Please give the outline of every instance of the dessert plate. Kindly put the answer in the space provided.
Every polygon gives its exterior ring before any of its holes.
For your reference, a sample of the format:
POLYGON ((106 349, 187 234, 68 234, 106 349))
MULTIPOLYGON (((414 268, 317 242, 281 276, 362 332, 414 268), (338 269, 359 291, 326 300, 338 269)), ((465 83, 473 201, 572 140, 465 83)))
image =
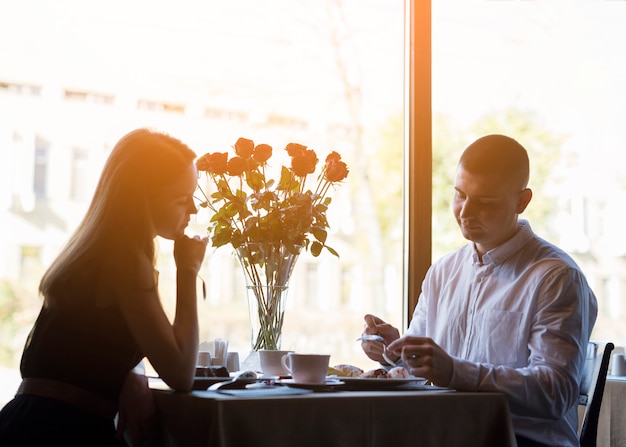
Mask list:
POLYGON ((313 384, 297 383, 292 379, 281 379, 276 381, 277 384, 280 384, 295 388, 306 389, 316 391, 329 391, 337 387, 346 384, 342 381, 334 378, 326 379, 326 382, 322 384, 313 384))
POLYGON ((341 377, 341 381, 346 385, 342 388, 365 390, 375 390, 395 388, 407 385, 425 385, 427 381, 426 379, 417 377, 411 378, 370 378, 348 377, 341 377))

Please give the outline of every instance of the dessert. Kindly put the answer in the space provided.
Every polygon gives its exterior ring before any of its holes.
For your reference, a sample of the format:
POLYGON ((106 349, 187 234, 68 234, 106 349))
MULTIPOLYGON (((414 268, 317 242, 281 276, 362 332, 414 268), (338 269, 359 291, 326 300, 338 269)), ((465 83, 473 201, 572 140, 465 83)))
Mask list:
POLYGON ((328 368, 328 375, 331 376, 344 377, 365 378, 369 379, 373 378, 380 379, 404 379, 413 377, 405 367, 400 366, 394 367, 389 370, 388 371, 382 368, 378 368, 365 371, 359 367, 347 364, 339 364, 328 368))
POLYGON ((391 368, 387 373, 388 378, 399 379, 409 378, 412 377, 406 368, 405 368, 401 366, 396 366, 398 367, 391 368))
POLYGON ((347 364, 339 364, 329 368, 328 375, 335 375, 341 377, 360 377, 363 372, 361 368, 351 365, 347 364))
POLYGON ((388 374, 386 370, 382 368, 378 368, 376 369, 368 370, 360 375, 361 378, 387 378, 388 374))

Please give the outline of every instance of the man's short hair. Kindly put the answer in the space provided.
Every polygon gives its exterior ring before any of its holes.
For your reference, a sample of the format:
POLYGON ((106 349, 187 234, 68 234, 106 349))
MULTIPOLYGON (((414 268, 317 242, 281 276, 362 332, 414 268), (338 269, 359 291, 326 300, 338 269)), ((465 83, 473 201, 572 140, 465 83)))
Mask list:
POLYGON ((515 177, 520 179, 523 183, 522 187, 526 188, 529 178, 529 159, 526 149, 518 142, 514 139, 503 135, 495 134, 491 134, 480 138, 469 145, 464 151, 459 161, 459 166, 470 173, 477 174, 489 174, 500 173, 507 177, 515 177))

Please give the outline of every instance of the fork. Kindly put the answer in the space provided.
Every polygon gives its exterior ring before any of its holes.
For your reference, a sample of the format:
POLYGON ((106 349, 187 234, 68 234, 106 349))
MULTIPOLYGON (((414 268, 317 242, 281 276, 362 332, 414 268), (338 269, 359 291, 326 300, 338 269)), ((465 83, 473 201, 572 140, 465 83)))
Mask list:
POLYGON ((372 341, 381 343, 384 347, 382 355, 384 360, 391 366, 396 366, 398 365, 387 356, 386 351, 387 346, 385 342, 383 337, 379 335, 369 334, 363 334, 355 340, 360 341, 372 341))

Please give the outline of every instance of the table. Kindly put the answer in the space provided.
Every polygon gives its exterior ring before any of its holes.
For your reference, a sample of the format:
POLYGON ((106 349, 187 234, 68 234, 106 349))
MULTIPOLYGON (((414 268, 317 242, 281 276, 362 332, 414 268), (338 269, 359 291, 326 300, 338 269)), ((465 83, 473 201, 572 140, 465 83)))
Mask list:
POLYGON ((599 420, 597 442, 598 447, 611 447, 626 446, 626 377, 618 377, 608 376, 605 386, 599 420))
MULTIPOLYGON (((159 446, 280 447, 284 446, 313 447, 344 447, 457 446, 498 446, 516 446, 507 399, 498 393, 472 393, 435 390, 431 391, 341 391, 298 394, 235 396, 208 391, 194 391, 190 393, 178 393, 157 384, 151 383, 160 419, 158 440, 150 445, 159 446)), ((284 392, 301 392, 281 386, 284 392)))

